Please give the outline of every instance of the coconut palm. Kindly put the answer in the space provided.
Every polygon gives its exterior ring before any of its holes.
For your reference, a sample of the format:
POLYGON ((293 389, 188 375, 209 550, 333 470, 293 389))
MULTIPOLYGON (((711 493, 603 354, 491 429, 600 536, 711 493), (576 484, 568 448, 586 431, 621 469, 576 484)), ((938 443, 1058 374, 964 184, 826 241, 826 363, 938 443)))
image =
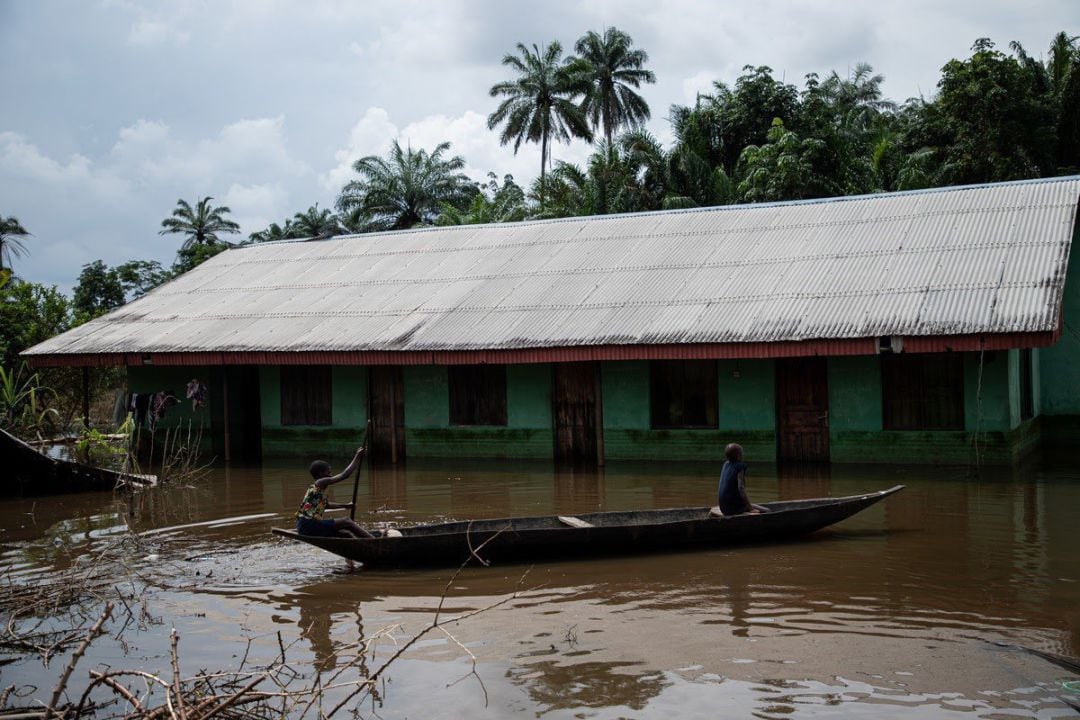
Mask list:
POLYGON ((0 215, 0 271, 4 268, 5 259, 9 270, 12 266, 12 258, 22 257, 28 252, 22 238, 29 237, 30 233, 26 230, 14 216, 4 217, 0 215))
POLYGON ((277 223, 271 223, 268 227, 261 231, 249 234, 249 243, 276 241, 298 237, 291 220, 286 220, 282 226, 277 223))
POLYGON ((319 209, 317 203, 304 212, 295 214, 292 221, 285 224, 290 227, 293 237, 320 238, 330 237, 340 233, 342 229, 337 217, 330 209, 319 209))
POLYGON ((355 161, 353 168, 361 177, 348 183, 337 198, 337 208, 344 216, 346 226, 359 232, 410 228, 435 223, 444 203, 464 210, 478 191, 474 183, 461 171, 466 164, 461 156, 444 157, 450 147, 449 141, 439 144, 433 151, 405 149, 395 140, 387 158, 368 156, 355 161))
POLYGON ((573 100, 584 95, 586 88, 579 77, 569 71, 568 64, 562 61, 562 48, 559 42, 550 42, 542 52, 535 43, 531 50, 522 43, 517 44, 518 55, 510 54, 505 55, 501 63, 517 72, 515 79, 494 84, 489 91, 490 96, 505 98, 488 118, 489 130, 503 124, 500 141, 503 145, 513 143, 515 155, 523 142, 536 142, 541 144, 541 158, 540 189, 545 187, 544 179, 550 158, 550 145, 553 140, 569 142, 573 136, 591 140, 591 134, 585 115, 573 100))
POLYGON ((1080 59, 1080 51, 1077 46, 1077 41, 1080 36, 1071 36, 1061 30, 1052 40, 1049 50, 1049 57, 1046 63, 1053 87, 1055 93, 1060 93, 1065 86, 1070 69, 1076 61, 1080 59))
POLYGON ((232 211, 226 206, 212 207, 210 203, 213 198, 208 196, 197 201, 195 208, 182 199, 178 199, 176 208, 170 217, 162 221, 160 234, 179 234, 186 235, 180 250, 187 250, 196 245, 206 245, 224 242, 218 235, 239 233, 240 227, 236 222, 224 217, 232 211))
POLYGON ((655 83, 655 75, 644 67, 649 57, 644 50, 632 48, 632 36, 611 26, 601 35, 591 30, 578 40, 574 48, 578 56, 571 61, 571 67, 577 78, 588 87, 580 106, 596 131, 601 129, 610 149, 615 133, 620 127, 637 128, 644 124, 651 116, 649 104, 631 88, 638 88, 644 83, 655 83))

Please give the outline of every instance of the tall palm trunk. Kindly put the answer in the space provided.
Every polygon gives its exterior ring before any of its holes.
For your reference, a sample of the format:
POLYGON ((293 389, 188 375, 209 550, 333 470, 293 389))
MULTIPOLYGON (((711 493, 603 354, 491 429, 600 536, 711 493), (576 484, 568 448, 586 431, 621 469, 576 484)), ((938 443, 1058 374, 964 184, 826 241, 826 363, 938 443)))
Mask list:
POLYGON ((540 206, 543 210, 545 205, 546 185, 546 172, 549 138, 546 129, 542 136, 541 170, 540 181, 540 206))

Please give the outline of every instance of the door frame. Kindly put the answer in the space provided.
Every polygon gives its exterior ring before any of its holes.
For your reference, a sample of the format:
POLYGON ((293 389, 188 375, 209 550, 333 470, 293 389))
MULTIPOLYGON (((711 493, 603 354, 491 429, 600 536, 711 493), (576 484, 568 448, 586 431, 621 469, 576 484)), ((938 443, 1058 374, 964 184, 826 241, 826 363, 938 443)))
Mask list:
POLYGON ((561 369, 571 364, 591 366, 593 378, 593 425, 592 430, 595 455, 593 462, 598 467, 604 466, 605 460, 603 429, 603 398, 601 364, 595 360, 571 363, 552 363, 552 383, 550 404, 552 416, 553 446, 553 458, 557 465, 566 465, 573 464, 572 460, 560 458, 559 431, 559 415, 557 406, 559 399, 557 390, 558 386, 558 375, 561 369))
POLYGON ((370 458, 373 463, 384 463, 397 464, 404 461, 406 454, 404 416, 404 390, 403 367, 398 365, 378 365, 368 367, 367 380, 368 387, 367 400, 367 414, 372 423, 372 437, 368 441, 371 448, 370 458), (389 412, 390 438, 389 456, 385 458, 376 458, 375 441, 379 420, 374 412, 375 378, 377 370, 381 375, 384 371, 391 376, 390 389, 391 395, 389 412))
POLYGON ((830 413, 828 374, 828 358, 823 356, 808 356, 802 357, 778 358, 775 362, 774 383, 775 393, 776 457, 778 462, 831 462, 830 413), (823 414, 820 432, 822 451, 821 456, 813 458, 799 457, 786 457, 784 444, 785 430, 788 426, 785 413, 786 406, 781 377, 785 364, 802 364, 819 368, 822 392, 821 401, 817 408, 823 414))

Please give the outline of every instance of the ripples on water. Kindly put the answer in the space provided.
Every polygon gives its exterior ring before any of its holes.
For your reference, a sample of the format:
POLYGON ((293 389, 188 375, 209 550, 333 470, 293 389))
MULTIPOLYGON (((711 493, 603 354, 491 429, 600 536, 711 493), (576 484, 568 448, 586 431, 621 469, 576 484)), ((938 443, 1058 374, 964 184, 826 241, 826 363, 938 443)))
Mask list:
MULTIPOLYGON (((1080 511, 1080 477, 1066 467, 998 469, 972 480, 964 470, 943 467, 792 469, 753 466, 751 496, 758 501, 859 493, 905 482, 908 490, 805 542, 738 549, 541 564, 529 572, 526 596, 454 628, 454 635, 477 657, 490 704, 469 673, 468 656, 447 638, 433 636, 394 667, 380 716, 503 716, 511 712, 605 718, 626 716, 889 717, 1069 717, 1072 712, 1058 700, 1068 671, 1014 647, 1023 646, 1065 656, 1080 655, 1080 557, 1074 546, 1080 511)), ((219 470, 195 485, 144 492, 131 506, 97 494, 8 502, 2 509, 0 568, 17 582, 62 570, 133 527, 144 540, 130 567, 173 588, 155 596, 152 609, 163 622, 140 633, 127 649, 103 646, 87 661, 155 666, 167 655, 168 627, 180 628, 188 667, 227 667, 253 636, 255 653, 275 654, 279 630, 307 660, 333 664, 339 647, 391 625, 402 624, 401 638, 427 624, 450 575, 446 570, 346 573, 345 562, 307 546, 272 539, 268 528, 288 524, 307 483, 299 461, 294 466, 219 470)), ((361 486, 359 521, 376 526, 466 518, 706 504, 714 492, 717 466, 610 467, 602 473, 555 473, 547 466, 471 462, 369 472, 361 486)), ((472 611, 512 592, 526 567, 466 569, 451 587, 444 612, 472 611)), ((26 661, 4 669, 3 683, 34 681, 41 663, 26 661)), ((339 500, 350 494, 345 482, 336 489, 339 500)))

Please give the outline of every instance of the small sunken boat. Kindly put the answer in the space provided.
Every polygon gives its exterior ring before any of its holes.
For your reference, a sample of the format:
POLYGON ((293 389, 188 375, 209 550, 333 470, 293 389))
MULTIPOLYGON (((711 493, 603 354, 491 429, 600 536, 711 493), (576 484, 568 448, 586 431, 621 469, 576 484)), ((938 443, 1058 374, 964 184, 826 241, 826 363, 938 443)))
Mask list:
POLYGON ((47 456, 21 440, 0 429, 0 462, 3 472, 0 481, 0 497, 37 496, 94 491, 109 491, 124 485, 137 487, 155 485, 156 476, 126 473, 47 456))
POLYGON ((371 567, 389 567, 460 565, 471 560, 485 564, 492 562, 523 562, 564 557, 628 554, 691 549, 708 549, 740 544, 759 543, 802 537, 844 520, 904 488, 900 485, 885 490, 863 495, 765 503, 769 513, 721 516, 715 508, 704 507, 593 513, 576 516, 537 516, 450 522, 397 528, 401 535, 368 539, 305 536, 288 529, 273 528, 273 534, 304 542, 371 567))

